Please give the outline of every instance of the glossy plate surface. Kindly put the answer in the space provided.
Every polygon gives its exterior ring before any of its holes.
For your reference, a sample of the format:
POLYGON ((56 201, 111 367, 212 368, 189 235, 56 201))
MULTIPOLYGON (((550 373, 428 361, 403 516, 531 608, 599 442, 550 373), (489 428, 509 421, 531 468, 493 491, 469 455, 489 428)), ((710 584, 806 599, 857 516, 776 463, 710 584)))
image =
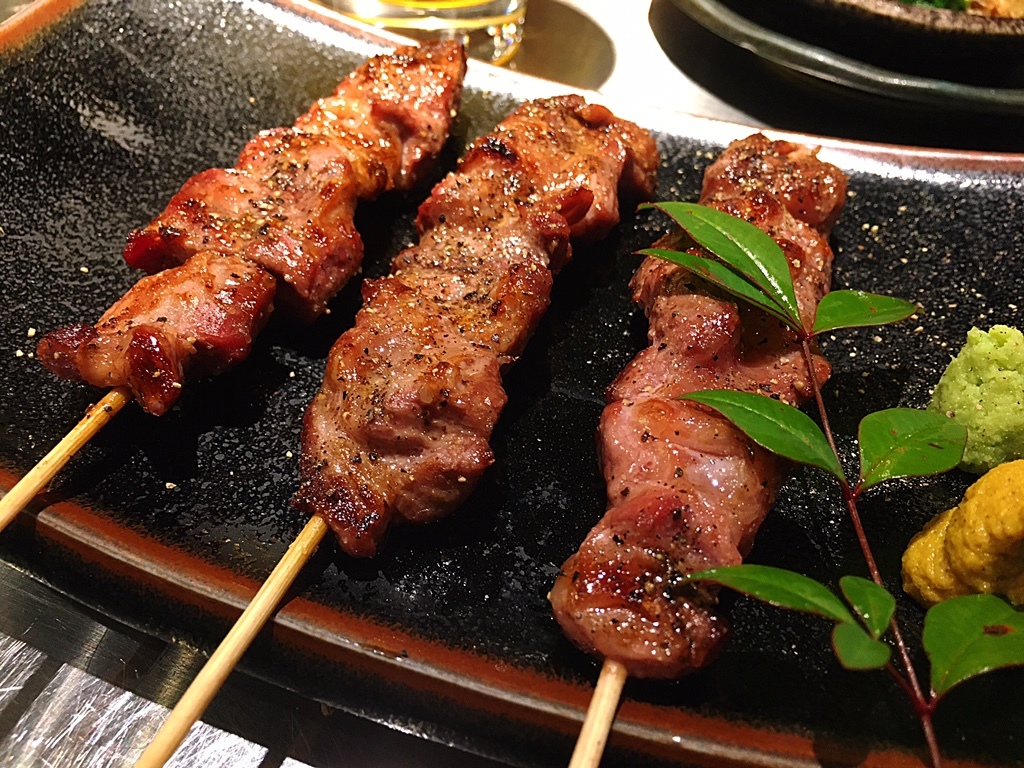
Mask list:
MULTIPOLYGON (((563 640, 544 599, 555 573, 604 509, 593 437, 606 384, 645 342, 645 322, 630 305, 626 283, 639 261, 633 254, 667 227, 654 214, 631 215, 606 243, 580 250, 558 281, 553 308, 506 383, 511 399, 494 438, 497 462, 469 504, 440 525, 396 531, 377 560, 356 562, 322 546, 274 624, 247 657, 247 668, 283 685, 375 719, 527 765, 564 765, 598 667, 563 640)), ((83 319, 94 319, 137 278, 119 259, 125 233, 153 217, 187 177, 207 167, 232 164, 241 146, 260 129, 288 123, 376 47, 371 37, 309 7, 221 0, 89 0, 29 36, 7 30, 0 66, 0 253, 6 276, 0 300, 0 454, 7 484, 37 461, 96 398, 97 392, 53 379, 30 354, 40 333, 83 319)), ((98 609, 153 632, 212 646, 304 523, 287 506, 295 487, 300 415, 320 383, 327 351, 359 306, 357 284, 336 299, 330 315, 309 329, 272 324, 245 365, 187 391, 176 409, 160 420, 129 407, 62 472, 51 493, 0 537, 0 555, 98 609)), ((852 176, 849 206, 835 232, 836 285, 900 294, 923 304, 919 318, 894 328, 838 335, 824 346, 836 369, 827 394, 846 451, 863 413, 890 405, 919 405, 972 324, 1015 323, 1023 303, 1021 271, 1024 158, 913 151, 812 139, 852 176)), ((884 675, 845 673, 830 657, 827 625, 741 600, 726 601, 735 637, 717 664, 681 682, 628 684, 609 764, 637 764, 637 756, 700 764, 914 763, 922 741, 908 707, 884 675)), ((836 496, 822 477, 805 471, 794 475, 762 530, 751 559, 793 568, 825 580, 864 570, 836 496)), ((943 746, 952 758, 999 764, 1023 760, 1020 675, 1011 672, 955 690, 938 714, 943 746)), ((865 500, 863 514, 892 590, 899 592, 899 552, 915 530, 958 498, 971 478, 955 473, 938 480, 900 483, 865 500)), ((742 127, 610 104, 657 132, 663 155, 660 196, 694 200, 703 170, 724 143, 750 132, 742 127)), ((561 89, 474 64, 446 168, 465 145, 525 98, 561 89)), ((369 276, 384 274, 393 254, 411 240, 416 196, 387 198, 360 210, 369 276)), ((908 635, 917 635, 922 612, 903 601, 908 635)))

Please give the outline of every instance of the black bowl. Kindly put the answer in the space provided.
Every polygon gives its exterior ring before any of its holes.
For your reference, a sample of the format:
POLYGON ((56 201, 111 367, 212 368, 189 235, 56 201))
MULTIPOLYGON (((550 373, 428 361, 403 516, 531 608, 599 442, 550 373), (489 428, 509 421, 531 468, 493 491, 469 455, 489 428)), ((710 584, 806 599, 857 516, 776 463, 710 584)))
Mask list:
POLYGON ((1024 86, 1024 19, 997 19, 955 11, 908 4, 895 0, 725 0, 725 5, 760 25, 810 45, 817 46, 868 64, 898 73, 964 84, 997 88, 1019 88, 1024 86))
POLYGON ((969 38, 975 41, 983 39, 987 42, 1006 39, 1024 39, 1024 19, 998 18, 892 0, 798 0, 804 5, 822 13, 846 17, 852 22, 872 25, 877 29, 896 29, 902 34, 921 35, 934 39, 969 38))

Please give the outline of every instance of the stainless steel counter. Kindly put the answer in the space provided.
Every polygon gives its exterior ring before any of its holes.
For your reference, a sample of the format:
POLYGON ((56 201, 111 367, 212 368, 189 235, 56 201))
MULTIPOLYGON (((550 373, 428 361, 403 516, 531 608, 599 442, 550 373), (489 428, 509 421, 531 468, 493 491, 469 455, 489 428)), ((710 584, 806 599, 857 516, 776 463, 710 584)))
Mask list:
MULTIPOLYGON (((205 656, 186 643, 165 641, 137 631, 90 610, 10 566, 0 563, 0 767, 74 766, 78 768, 117 768, 131 765, 151 739, 172 705, 205 661, 205 656)), ((456 768, 481 768, 500 764, 453 749, 410 732, 405 733, 329 708, 236 671, 170 763, 178 768, 296 768, 300 766, 433 766, 442 764, 456 768)))

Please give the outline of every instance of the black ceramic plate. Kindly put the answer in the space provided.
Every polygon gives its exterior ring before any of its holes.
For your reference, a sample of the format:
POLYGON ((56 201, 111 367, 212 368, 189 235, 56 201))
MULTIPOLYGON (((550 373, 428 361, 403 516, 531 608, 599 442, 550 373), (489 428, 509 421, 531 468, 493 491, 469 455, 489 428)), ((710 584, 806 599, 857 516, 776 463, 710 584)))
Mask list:
MULTIPOLYGON (((285 608, 246 659, 251 671, 352 711, 528 765, 564 765, 598 668, 561 638, 544 598, 557 569, 603 510, 593 437, 605 386, 645 341, 644 321, 630 304, 626 285, 642 248, 667 227, 656 215, 630 215, 605 244, 581 250, 559 278, 552 309, 507 382, 510 401, 494 438, 497 462, 467 506, 432 528, 397 530, 378 559, 356 562, 323 545, 285 608)), ((119 258, 126 232, 150 219, 186 178, 205 167, 230 164, 245 141, 261 128, 287 123, 376 47, 370 37, 308 7, 221 0, 88 0, 56 18, 26 17, 0 31, 0 251, 5 277, 0 304, 0 454, 8 484, 41 457, 99 393, 52 378, 31 356, 32 334, 98 315, 137 278, 119 258)), ((130 406, 69 465, 48 493, 0 537, 0 555, 89 605, 153 632, 212 646, 303 524, 286 503, 295 488, 300 413, 319 385, 328 348, 358 308, 358 285, 352 285, 312 329, 274 325, 261 336, 250 360, 223 377, 191 387, 171 414, 156 420, 130 406)), ((942 368, 971 325, 1018 321, 1024 158, 905 150, 812 139, 852 175, 849 206, 835 232, 836 285, 898 293, 923 304, 916 322, 825 339, 825 351, 836 366, 827 394, 846 450, 860 415, 886 405, 922 405, 942 368)), ((740 599, 724 606, 735 628, 731 644, 714 666, 677 683, 629 683, 613 740, 612 763, 665 762, 772 765, 864 760, 877 765, 913 764, 923 744, 908 707, 885 676, 844 672, 829 656, 827 625, 740 599)), ((864 570, 836 496, 817 474, 795 473, 759 537, 752 557, 828 580, 864 570)), ((1023 760, 1020 676, 1008 673, 954 691, 938 715, 943 747, 954 758, 1004 764, 1023 760)), ((957 499, 970 479, 957 473, 933 481, 900 483, 865 500, 863 513, 889 584, 899 592, 899 550, 925 521, 957 499)), ((660 196, 693 200, 703 170, 724 143, 749 132, 744 127, 611 105, 656 131, 663 154, 660 196)), ((557 88, 474 64, 447 163, 521 99, 557 88)), ((417 195, 384 199, 359 213, 368 248, 365 273, 378 276, 410 237, 417 195)), ((903 602, 908 635, 916 635, 922 612, 903 602)))
MULTIPOLYGON (((1024 34, 985 35, 957 25, 902 24, 903 16, 867 12, 857 3, 821 0, 672 0, 682 11, 713 33, 775 65, 859 95, 880 96, 898 103, 989 114, 1023 114, 1024 104, 1024 34)), ((896 1, 877 5, 902 5, 896 1)))

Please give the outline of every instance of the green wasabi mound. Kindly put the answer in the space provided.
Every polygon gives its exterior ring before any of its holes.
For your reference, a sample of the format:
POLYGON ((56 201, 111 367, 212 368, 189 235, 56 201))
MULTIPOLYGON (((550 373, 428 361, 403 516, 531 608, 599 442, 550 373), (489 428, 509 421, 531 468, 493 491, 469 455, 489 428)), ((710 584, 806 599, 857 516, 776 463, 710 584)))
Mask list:
POLYGON ((960 467, 967 471, 981 474, 1003 463, 1024 457, 1024 334, 1014 328, 996 324, 987 333, 974 327, 968 334, 966 344, 948 366, 935 389, 928 410, 945 414, 967 428, 969 437, 960 467))

